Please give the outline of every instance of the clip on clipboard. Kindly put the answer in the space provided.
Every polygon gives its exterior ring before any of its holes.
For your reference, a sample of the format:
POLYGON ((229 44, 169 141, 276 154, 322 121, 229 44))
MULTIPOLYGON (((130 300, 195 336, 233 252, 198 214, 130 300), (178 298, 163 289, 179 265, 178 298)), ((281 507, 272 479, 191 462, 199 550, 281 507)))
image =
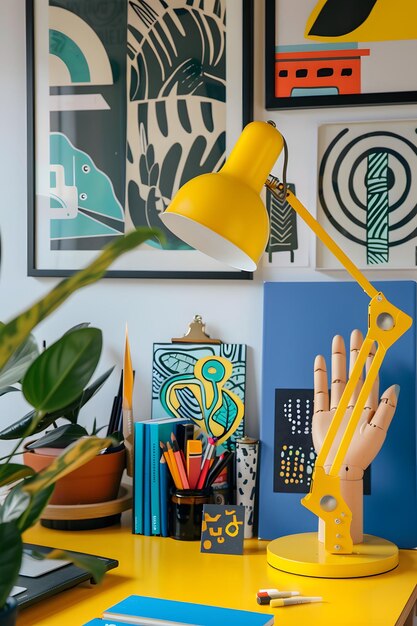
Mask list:
POLYGON ((174 343, 203 343, 220 344, 223 342, 219 339, 215 339, 210 337, 205 331, 205 325, 202 319, 201 315, 195 315, 192 321, 189 325, 188 329, 184 336, 179 338, 173 338, 170 340, 174 343))

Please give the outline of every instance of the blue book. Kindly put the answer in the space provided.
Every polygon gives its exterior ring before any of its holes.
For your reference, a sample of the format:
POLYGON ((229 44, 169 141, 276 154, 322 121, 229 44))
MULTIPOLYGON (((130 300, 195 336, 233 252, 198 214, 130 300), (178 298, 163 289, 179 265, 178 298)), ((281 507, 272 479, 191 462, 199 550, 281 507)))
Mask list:
POLYGON ((117 620, 124 623, 139 625, 156 626, 190 625, 207 626, 217 626, 221 625, 234 626, 269 626, 274 624, 274 615, 272 614, 225 608, 213 606, 148 597, 132 595, 112 607, 102 614, 104 619, 111 620, 113 624, 117 624, 117 620))
POLYGON ((144 520, 143 525, 143 533, 146 537, 151 535, 151 478, 150 474, 151 458, 150 442, 149 420, 147 420, 144 425, 145 431, 144 441, 145 440, 144 452, 143 475, 144 485, 143 492, 144 496, 143 515, 144 520))
POLYGON ((160 460, 161 454, 160 441, 166 442, 170 440, 171 432, 177 433, 180 425, 188 424, 188 420, 170 417, 165 418, 144 420, 135 423, 135 439, 134 500, 134 517, 133 530, 134 534, 155 535, 161 535, 161 497, 160 474, 160 460))
POLYGON ((136 534, 143 534, 144 530, 144 513, 143 509, 144 505, 144 460, 145 438, 145 429, 144 422, 135 422, 134 427, 134 467, 133 488, 134 498, 133 533, 136 534))
POLYGON ((168 487, 169 483, 168 470, 167 464, 163 455, 160 462, 160 493, 161 535, 163 537, 168 537, 168 487))
POLYGON ((160 480, 160 460, 162 452, 160 442, 170 442, 171 433, 176 434, 176 430, 179 424, 187 423, 188 420, 171 417, 166 418, 149 420, 146 425, 149 435, 149 441, 150 465, 149 471, 150 477, 150 487, 151 535, 161 535, 161 508, 160 503, 161 499, 160 480))

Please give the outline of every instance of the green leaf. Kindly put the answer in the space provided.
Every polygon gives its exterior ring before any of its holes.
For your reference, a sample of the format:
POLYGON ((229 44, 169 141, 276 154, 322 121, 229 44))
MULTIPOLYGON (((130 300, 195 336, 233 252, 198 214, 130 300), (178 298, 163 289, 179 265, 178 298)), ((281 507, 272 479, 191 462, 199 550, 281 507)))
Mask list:
POLYGON ((20 569, 23 549, 21 536, 16 524, 12 521, 7 523, 0 523, 0 544, 1 548, 0 553, 0 609, 3 608, 16 581, 20 569))
POLYGON ((86 322, 84 323, 80 323, 74 326, 67 330, 65 334, 67 334, 74 331, 82 328, 86 328, 90 326, 90 322, 86 322))
POLYGON ((100 330, 95 328, 83 328, 65 335, 42 353, 30 367, 23 380, 23 392, 26 399, 36 410, 44 412, 51 412, 63 408, 76 399, 82 392, 85 385, 93 374, 100 357, 102 342, 102 334, 100 330))
MULTIPOLYGON (((64 417, 73 423, 77 422, 79 411, 101 388, 114 369, 114 366, 109 369, 82 392, 81 396, 69 406, 61 410, 62 417, 64 417)), ((55 416, 54 421, 58 418, 55 416)))
POLYGON ((34 337, 30 335, 23 344, 19 346, 0 372, 0 388, 6 387, 15 384, 21 380, 31 363, 35 360, 39 353, 38 347, 34 337))
POLYGON ((164 237, 161 231, 155 229, 139 228, 122 237, 115 239, 111 244, 104 248, 97 258, 82 270, 63 280, 40 300, 23 312, 0 329, 0 369, 7 362, 33 329, 37 325, 64 302, 72 293, 85 286, 94 283, 102 277, 108 268, 120 255, 133 249, 154 236, 163 241, 164 237))
POLYGON ((117 446, 124 441, 124 436, 122 432, 120 431, 114 431, 114 432, 110 434, 111 439, 114 441, 113 446, 117 446))
POLYGON ((4 485, 8 485, 16 481, 32 475, 34 474, 34 470, 31 468, 25 465, 13 463, 6 463, 0 465, 0 487, 3 487, 4 485))
POLYGON ((77 424, 66 424, 56 428, 49 432, 44 436, 32 443, 26 446, 30 450, 48 447, 61 448, 65 448, 82 437, 88 435, 87 429, 77 424))
POLYGON ((71 445, 46 468, 33 477, 28 479, 22 487, 25 492, 32 494, 36 493, 54 483, 59 479, 73 471, 91 459, 104 449, 112 445, 112 440, 108 438, 87 437, 77 441, 71 445))
POLYGON ((99 584, 107 570, 106 563, 98 557, 75 553, 76 552, 69 552, 62 550, 54 549, 44 557, 48 559, 66 560, 78 567, 89 572, 92 576, 95 582, 99 584))
POLYGON ((54 483, 48 487, 32 495, 29 506, 25 513, 21 517, 18 521, 19 530, 23 533, 27 529, 33 526, 37 522, 50 499, 54 490, 54 483))
POLYGON ((32 434, 36 434, 43 431, 59 418, 64 417, 73 423, 77 422, 79 411, 100 389, 112 372, 114 368, 113 366, 103 374, 98 379, 83 391, 81 395, 73 402, 66 407, 46 414, 41 420, 33 431, 29 430, 32 420, 35 416, 35 411, 32 410, 19 420, 0 431, 0 440, 12 440, 24 437, 28 431, 32 434))
POLYGON ((235 402, 231 399, 229 395, 225 393, 222 393, 222 404, 218 410, 212 415, 212 420, 217 423, 221 425, 224 429, 226 434, 231 428, 238 412, 238 409, 235 402))
MULTIPOLYGON (((24 416, 24 417, 0 431, 0 440, 9 440, 18 439, 24 437, 27 432, 30 432, 30 425, 35 415, 35 411, 32 410, 24 416)), ((39 423, 32 434, 42 431, 50 425, 54 420, 52 419, 48 422, 49 414, 47 414, 39 423)))
POLYGON ((30 501, 30 495, 22 491, 19 486, 11 490, 7 496, 0 509, 0 524, 6 522, 17 521, 25 512, 28 508, 30 501))

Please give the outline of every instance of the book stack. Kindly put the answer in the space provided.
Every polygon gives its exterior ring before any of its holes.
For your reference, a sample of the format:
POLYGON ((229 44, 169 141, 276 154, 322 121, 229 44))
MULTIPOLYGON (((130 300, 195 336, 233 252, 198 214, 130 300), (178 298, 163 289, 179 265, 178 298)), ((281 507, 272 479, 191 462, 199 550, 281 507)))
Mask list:
POLYGON ((161 462, 162 451, 159 443, 169 441, 172 432, 180 444, 188 437, 192 437, 193 425, 187 419, 169 418, 161 419, 153 419, 136 422, 134 426, 134 497, 133 534, 168 536, 168 506, 169 488, 171 483, 165 467, 161 462))
POLYGON ((208 605, 168 600, 150 597, 133 595, 126 598, 103 613, 103 619, 94 619, 83 626, 103 626, 111 621, 111 626, 127 625, 170 626, 190 625, 209 626, 225 625, 230 626, 272 626, 274 622, 274 615, 270 613, 263 613, 243 610, 224 608, 208 605))

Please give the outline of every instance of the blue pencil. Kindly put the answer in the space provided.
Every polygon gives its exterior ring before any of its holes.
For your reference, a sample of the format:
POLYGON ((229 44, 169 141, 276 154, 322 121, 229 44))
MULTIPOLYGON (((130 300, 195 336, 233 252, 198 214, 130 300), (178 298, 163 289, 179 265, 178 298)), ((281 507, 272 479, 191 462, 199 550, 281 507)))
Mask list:
POLYGON ((160 528, 161 536, 166 537, 168 536, 168 473, 166 461, 164 456, 162 453, 160 461, 160 506, 161 524, 160 528))

